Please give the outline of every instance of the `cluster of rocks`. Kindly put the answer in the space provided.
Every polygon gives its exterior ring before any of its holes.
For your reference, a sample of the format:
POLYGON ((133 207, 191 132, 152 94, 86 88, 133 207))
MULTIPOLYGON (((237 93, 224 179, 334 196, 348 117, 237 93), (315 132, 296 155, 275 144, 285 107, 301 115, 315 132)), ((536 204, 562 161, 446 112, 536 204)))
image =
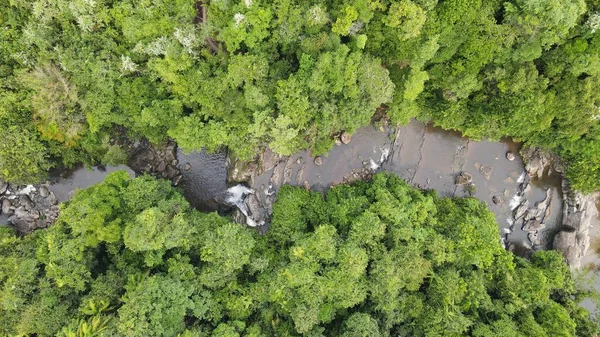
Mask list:
MULTIPOLYGON (((528 199, 523 199, 513 211, 513 224, 510 229, 512 230, 515 225, 529 234, 527 236, 532 246, 533 250, 545 249, 546 243, 542 236, 542 231, 546 229, 546 219, 548 219, 550 215, 552 202, 552 192, 549 188, 546 192, 546 196, 543 200, 531 205, 528 199)), ((529 184, 527 182, 525 188, 528 188, 529 184)))
POLYGON ((144 173, 149 174, 157 178, 170 179, 175 186, 181 182, 182 176, 182 170, 191 170, 190 164, 181 165, 177 158, 176 145, 173 141, 169 141, 166 145, 159 147, 154 146, 146 140, 142 140, 133 146, 133 153, 130 160, 129 165, 136 173, 144 173))
POLYGON ((59 213, 58 199, 53 192, 49 190, 47 183, 34 186, 30 185, 25 186, 13 185, 0 180, 0 188, 1 214, 8 217, 9 222, 20 234, 26 234, 40 228, 45 228, 53 224, 58 217, 59 213))
MULTIPOLYGON (((572 189, 567 179, 562 178, 561 184, 562 194, 562 214, 561 225, 557 233, 554 237, 552 247, 556 250, 562 252, 571 268, 576 269, 581 267, 581 260, 590 246, 590 236, 589 232, 592 225, 592 221, 597 215, 595 204, 598 194, 585 195, 572 189)), ((544 153, 536 148, 531 148, 526 151, 524 155, 527 160, 525 168, 530 178, 540 178, 544 175, 549 175, 555 173, 563 174, 564 168, 559 159, 555 155, 544 153)), ((543 229, 543 221, 540 225, 537 221, 533 221, 527 226, 532 230, 538 228, 543 229)))

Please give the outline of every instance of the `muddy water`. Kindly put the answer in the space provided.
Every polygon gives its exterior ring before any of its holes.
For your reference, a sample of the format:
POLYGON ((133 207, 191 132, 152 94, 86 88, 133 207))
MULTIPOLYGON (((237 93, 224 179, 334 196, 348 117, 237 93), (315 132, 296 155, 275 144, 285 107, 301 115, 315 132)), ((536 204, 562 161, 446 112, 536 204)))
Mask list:
MULTIPOLYGON (((260 174, 252 177, 250 185, 264 196, 271 185, 275 190, 284 183, 300 186, 309 186, 315 190, 323 190, 332 185, 359 178, 365 171, 374 172, 383 170, 396 173, 415 187, 436 190, 442 196, 454 196, 461 197, 471 195, 485 202, 496 217, 500 231, 507 241, 515 244, 517 249, 522 245, 525 250, 533 246, 528 238, 528 233, 512 225, 513 210, 509 202, 517 193, 521 182, 518 178, 525 179, 523 161, 518 154, 519 144, 506 140, 502 142, 474 141, 463 138, 460 133, 445 130, 412 120, 408 125, 400 128, 394 132, 388 129, 379 130, 372 126, 361 128, 354 134, 350 143, 336 145, 327 155, 322 157, 322 165, 316 165, 310 152, 304 151, 287 158, 280 159, 260 174), (456 185, 456 176, 463 171, 471 174, 474 188, 467 185, 456 185), (515 160, 511 161, 505 158, 508 151, 516 154, 515 160), (500 204, 495 204, 492 199, 495 195, 500 204)), ((528 199, 532 206, 545 199, 548 188, 554 197, 546 226, 553 232, 560 223, 562 209, 561 205, 560 184, 542 177, 541 181, 532 183, 521 198, 528 199)), ((552 235, 542 235, 541 245, 537 248, 550 248, 552 235)), ((271 161, 268 154, 265 162, 271 161)))

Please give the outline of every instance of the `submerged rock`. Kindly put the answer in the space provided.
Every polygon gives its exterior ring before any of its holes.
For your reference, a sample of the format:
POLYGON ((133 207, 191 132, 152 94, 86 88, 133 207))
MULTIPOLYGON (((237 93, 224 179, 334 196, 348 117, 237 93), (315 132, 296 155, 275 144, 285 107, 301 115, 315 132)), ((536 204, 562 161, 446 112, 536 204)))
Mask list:
POLYGON ((479 169, 480 173, 484 176, 485 179, 489 180, 490 177, 492 173, 493 169, 491 166, 487 165, 482 165, 479 169))
POLYGON ((314 162, 315 165, 320 166, 323 164, 323 161, 321 157, 320 156, 316 156, 318 157, 315 157, 314 162))
POLYGON ((506 155, 506 159, 508 159, 510 161, 514 161, 516 158, 515 154, 511 152, 507 152, 506 155))
POLYGON ((464 185, 471 182, 472 180, 472 176, 470 173, 463 171, 456 177, 455 182, 456 185, 464 185))

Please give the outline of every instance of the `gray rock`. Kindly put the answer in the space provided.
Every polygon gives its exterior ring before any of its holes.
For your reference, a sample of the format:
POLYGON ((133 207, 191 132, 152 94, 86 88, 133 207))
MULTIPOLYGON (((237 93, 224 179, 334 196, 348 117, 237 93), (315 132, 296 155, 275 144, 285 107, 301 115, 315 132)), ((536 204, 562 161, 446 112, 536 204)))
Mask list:
POLYGON ((589 230, 591 227, 592 219, 597 216, 595 204, 597 193, 594 195, 584 195, 571 189, 567 181, 564 178, 562 183, 563 197, 563 209, 562 230, 554 237, 554 249, 562 252, 572 269, 576 269, 580 267, 581 263, 581 258, 585 255, 590 243, 589 230))
POLYGON ((46 228, 48 224, 47 223, 47 222, 43 220, 39 220, 39 219, 35 221, 35 225, 38 229, 45 228, 46 228))
POLYGON ((482 165, 479 169, 480 173, 484 176, 484 178, 489 180, 490 177, 493 170, 493 169, 491 166, 487 165, 482 165))
POLYGON ((166 161, 169 162, 171 162, 176 159, 173 150, 167 150, 167 151, 164 156, 166 161))
POLYGON ((165 171, 167 176, 169 179, 173 179, 179 174, 179 170, 175 167, 171 165, 168 165, 165 171))
POLYGON ((504 199, 502 197, 498 196, 493 196, 492 199, 493 203, 497 205, 500 205, 504 203, 504 199))
POLYGON ((540 220, 534 219, 525 223, 525 224, 522 229, 525 231, 532 232, 537 232, 546 228, 546 227, 545 223, 541 222, 540 220))
POLYGON ((321 157, 320 156, 316 156, 318 157, 315 157, 314 162, 315 165, 320 166, 323 164, 323 161, 321 157))
POLYGON ((50 204, 52 205, 56 205, 58 204, 58 200, 54 192, 50 191, 49 196, 47 198, 50 204))
POLYGON ((511 152, 507 152, 506 155, 506 159, 508 159, 510 161, 514 161, 516 158, 515 154, 511 152))
POLYGON ((458 185, 464 185, 468 183, 467 179, 461 175, 458 175, 455 180, 455 184, 458 185))
POLYGON ((180 181, 181 183, 182 175, 180 175, 176 176, 173 180, 173 185, 175 186, 179 185, 180 181))
POLYGON ((187 163, 184 165, 184 170, 187 171, 188 171, 192 168, 191 164, 187 163))
POLYGON ((30 196, 25 195, 21 195, 20 197, 19 195, 19 200, 20 204, 24 206, 28 209, 32 209, 35 205, 29 197, 30 196))
POLYGON ((351 140, 351 135, 347 132, 343 132, 340 137, 340 141, 344 144, 349 144, 351 140))
POLYGON ((18 218, 22 218, 22 219, 31 217, 30 216, 28 211, 22 206, 21 206, 15 209, 14 217, 15 216, 18 218))
POLYGON ((12 211, 11 209, 12 205, 11 201, 7 199, 3 199, 2 202, 2 214, 9 215, 12 211))
POLYGON ((41 186, 39 189, 39 193, 42 198, 47 198, 49 195, 50 194, 48 189, 45 186, 41 186))
POLYGON ((163 172, 165 171, 167 166, 165 162, 163 161, 161 161, 158 166, 157 169, 157 171, 162 173, 163 172))
POLYGON ((472 176, 470 173, 463 171, 456 177, 455 182, 456 185, 463 185, 471 182, 472 180, 472 176))
POLYGON ((1 179, 0 180, 0 194, 4 194, 7 190, 8 188, 8 183, 6 182, 1 179))
POLYGON ((264 224, 266 220, 266 216, 264 211, 256 194, 253 193, 248 195, 245 200, 246 205, 248 210, 248 216, 246 222, 249 226, 253 227, 260 226, 264 224))
POLYGON ((172 159, 171 165, 173 166, 177 166, 179 163, 180 162, 176 159, 174 159, 173 161, 172 159))
POLYGON ((514 219, 519 219, 523 217, 528 210, 529 203, 530 202, 526 199, 521 202, 521 204, 513 211, 514 217, 514 219))
POLYGON ((30 222, 24 219, 18 218, 16 216, 12 216, 8 219, 14 229, 23 234, 27 234, 32 232, 35 228, 35 222, 30 222))

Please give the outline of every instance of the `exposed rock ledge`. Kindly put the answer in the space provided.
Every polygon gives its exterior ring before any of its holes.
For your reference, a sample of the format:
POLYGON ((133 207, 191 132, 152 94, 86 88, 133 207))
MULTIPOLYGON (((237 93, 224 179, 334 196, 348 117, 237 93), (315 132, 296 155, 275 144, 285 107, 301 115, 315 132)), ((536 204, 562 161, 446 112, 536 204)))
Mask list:
POLYGON ((589 231, 592 224, 592 220, 597 217, 597 211, 595 206, 595 202, 597 198, 597 194, 589 195, 584 195, 571 189, 565 178, 562 185, 563 192, 563 216, 561 229, 555 237, 553 248, 562 252, 572 269, 576 269, 581 267, 581 260, 589 247, 590 243, 590 238, 589 231))
MULTIPOLYGON (((563 197, 563 204, 562 221, 558 233, 554 236, 553 248, 563 253, 567 262, 573 270, 581 267, 581 260, 589 247, 590 243, 590 230, 593 221, 597 216, 597 212, 595 204, 598 197, 598 193, 589 195, 585 195, 572 189, 567 179, 563 177, 561 185, 563 197)), ((534 148, 530 148, 523 153, 524 157, 527 161, 525 169, 530 177, 535 178, 554 172, 563 174, 564 170, 559 159, 554 155, 543 153, 538 149, 534 148)))

